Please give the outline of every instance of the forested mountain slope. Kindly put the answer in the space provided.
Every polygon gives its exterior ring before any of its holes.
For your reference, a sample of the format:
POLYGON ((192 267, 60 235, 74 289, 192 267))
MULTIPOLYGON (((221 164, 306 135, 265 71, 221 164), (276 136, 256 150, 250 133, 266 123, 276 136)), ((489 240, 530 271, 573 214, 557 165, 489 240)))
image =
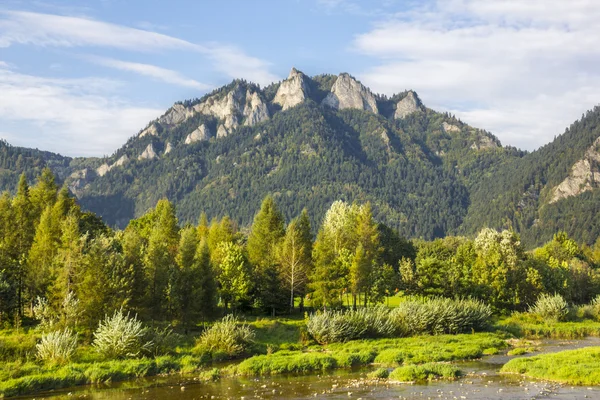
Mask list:
MULTIPOLYGON (((149 124, 107 159, 70 159, 31 150, 28 162, 38 168, 47 164, 63 179, 84 207, 101 215, 108 224, 124 227, 130 219, 141 215, 165 197, 175 202, 181 222, 196 222, 202 210, 211 218, 228 214, 243 227, 249 224, 262 199, 271 193, 289 219, 307 206, 314 223, 319 221, 334 200, 370 201, 377 219, 397 229, 405 236, 429 239, 450 234, 473 234, 485 226, 496 228, 511 226, 521 233, 526 244, 532 246, 549 240, 557 230, 564 229, 578 241, 593 242, 600 233, 600 222, 597 218, 598 193, 595 180, 599 162, 600 110, 589 112, 551 143, 532 153, 501 146, 498 140, 486 131, 474 128, 445 113, 439 113, 424 106, 415 92, 409 91, 389 97, 376 95, 349 74, 308 76, 294 69, 286 80, 263 88, 248 82, 237 80, 201 98, 177 103, 162 116, 149 124)), ((35 167, 16 167, 17 149, 5 146, 7 177, 0 181, 3 188, 14 189, 17 174, 35 167)))

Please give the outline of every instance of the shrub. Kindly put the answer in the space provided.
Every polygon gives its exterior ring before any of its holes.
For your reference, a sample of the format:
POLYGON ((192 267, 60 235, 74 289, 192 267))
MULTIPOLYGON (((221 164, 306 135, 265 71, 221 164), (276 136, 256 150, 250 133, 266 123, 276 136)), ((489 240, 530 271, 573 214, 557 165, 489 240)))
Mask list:
POLYGON ((393 320, 390 317, 390 313, 388 309, 382 306, 371 308, 362 308, 357 310, 337 311, 325 311, 312 314, 308 317, 307 324, 307 329, 309 333, 318 343, 323 344, 365 338, 392 337, 396 335, 396 327, 393 320))
POLYGON ((403 332, 407 335, 414 335, 426 333, 431 334, 450 334, 465 333, 475 330, 483 330, 487 328, 492 314, 491 308, 478 300, 468 299, 461 299, 457 300, 445 298, 434 298, 430 299, 411 299, 402 303, 392 311, 391 317, 396 325, 396 331, 403 332))
POLYGON ((556 321, 566 321, 569 311, 568 305, 564 298, 558 294, 552 295, 542 294, 538 299, 533 307, 530 308, 529 312, 540 316, 546 319, 556 321))
POLYGON ((453 379, 458 378, 461 374, 460 370, 451 364, 431 363, 420 365, 409 365, 396 368, 389 375, 390 379, 402 382, 409 382, 430 380, 442 378, 445 379, 453 379))
POLYGON ((68 363, 76 350, 77 344, 77 336, 69 328, 61 331, 56 331, 43 335, 40 343, 36 345, 38 358, 44 361, 56 364, 64 364, 68 363))
POLYGON ((401 304, 391 312, 384 307, 365 308, 357 310, 318 312, 309 316, 307 322, 307 329, 310 334, 318 343, 323 344, 366 338, 394 337, 424 334, 448 334, 466 333, 475 330, 487 329, 492 312, 490 307, 477 300, 467 299, 456 300, 444 298, 422 299, 411 298, 401 304))
POLYGON ((388 369, 386 368, 378 368, 378 369, 367 374, 368 378, 375 379, 386 379, 388 378, 390 373, 388 369))
POLYGON ((246 324, 240 324, 238 318, 232 315, 228 315, 220 321, 214 324, 200 336, 195 351, 198 352, 206 352, 211 354, 215 359, 234 358, 246 353, 253 340, 255 335, 253 330, 246 324))
POLYGON ((116 359, 130 357, 138 357, 142 352, 147 351, 151 348, 152 343, 144 339, 147 334, 147 328, 143 327, 142 322, 137 320, 136 316, 130 317, 129 312, 126 316, 121 309, 114 313, 112 317, 107 317, 99 323, 99 327, 94 334, 93 346, 99 354, 108 359, 116 359))

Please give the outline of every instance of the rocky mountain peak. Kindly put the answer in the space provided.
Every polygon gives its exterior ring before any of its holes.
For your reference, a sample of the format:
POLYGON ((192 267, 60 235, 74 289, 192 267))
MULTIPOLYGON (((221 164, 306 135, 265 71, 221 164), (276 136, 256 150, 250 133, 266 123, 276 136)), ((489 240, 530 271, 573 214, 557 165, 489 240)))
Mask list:
POLYGON ((143 152, 139 155, 138 160, 148 159, 149 160, 156 158, 157 156, 152 143, 150 143, 143 152))
POLYGON ((398 102, 396 106, 396 110, 394 116, 395 119, 404 119, 409 115, 419 111, 422 109, 422 104, 418 96, 414 91, 410 90, 405 97, 398 102))
POLYGON ((330 92, 323 101, 322 104, 335 109, 360 109, 372 112, 377 114, 378 110, 375 97, 371 91, 347 73, 343 73, 338 76, 330 92))
POLYGON ((306 76, 295 68, 292 68, 288 78, 281 83, 279 87, 273 102, 280 105, 284 111, 285 110, 295 106, 305 100, 308 95, 308 86, 306 83, 306 76))

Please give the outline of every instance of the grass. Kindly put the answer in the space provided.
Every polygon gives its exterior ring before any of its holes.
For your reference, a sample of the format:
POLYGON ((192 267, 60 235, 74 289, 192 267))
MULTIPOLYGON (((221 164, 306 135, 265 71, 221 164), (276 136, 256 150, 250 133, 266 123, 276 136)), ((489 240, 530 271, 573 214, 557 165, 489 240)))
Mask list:
POLYGON ((287 373, 303 373, 316 372, 338 368, 344 368, 374 364, 385 366, 398 366, 412 364, 422 364, 435 362, 465 360, 480 358, 487 349, 493 348, 497 349, 507 347, 506 343, 500 335, 488 333, 473 334, 429 336, 423 336, 411 338, 389 339, 363 340, 334 344, 322 347, 318 346, 309 347, 304 351, 280 351, 272 354, 255 356, 245 360, 230 369, 230 373, 242 375, 269 375, 287 373))
POLYGON ((409 365, 396 368, 389 375, 389 379, 394 381, 405 382, 432 381, 430 380, 443 379, 452 380, 461 376, 460 370, 456 367, 450 364, 438 363, 429 363, 421 365, 409 365))
POLYGON ((527 313, 516 313, 509 317, 501 320, 496 324, 496 329, 505 331, 515 336, 536 339, 542 338, 565 339, 573 339, 582 338, 588 336, 600 336, 600 322, 594 320, 584 319, 578 321, 568 322, 559 322, 544 319, 540 316, 527 313))
POLYGON ((0 374, 0 397, 9 397, 86 384, 121 381, 136 378, 176 372, 184 370, 199 369, 203 364, 202 359, 190 357, 163 356, 150 359, 146 358, 88 363, 74 363, 61 367, 50 367, 30 362, 19 365, 15 363, 4 365, 0 374))
POLYGON ((588 347, 588 348, 564 351, 556 353, 539 355, 538 356, 512 359, 502 367, 501 372, 521 374, 531 378, 549 380, 565 384, 576 385, 600 385, 600 347, 588 347))

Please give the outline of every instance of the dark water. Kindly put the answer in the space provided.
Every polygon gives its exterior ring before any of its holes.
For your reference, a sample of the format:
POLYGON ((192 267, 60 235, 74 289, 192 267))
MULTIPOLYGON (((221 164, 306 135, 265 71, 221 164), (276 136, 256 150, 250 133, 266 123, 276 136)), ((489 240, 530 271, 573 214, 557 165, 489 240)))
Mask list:
MULTIPOLYGON (((63 399, 73 399, 77 398, 121 400, 162 399, 170 400, 179 399, 306 399, 310 398, 325 399, 521 399, 600 399, 600 387, 572 387, 541 381, 525 380, 519 376, 511 375, 501 375, 497 372, 505 362, 512 357, 504 355, 489 356, 480 361, 456 363, 458 367, 467 375, 454 382, 433 382, 418 385, 381 383, 367 379, 368 369, 352 371, 337 371, 323 375, 287 376, 256 378, 226 378, 214 383, 200 383, 191 376, 175 376, 163 378, 145 379, 109 385, 80 387, 69 390, 53 392, 26 398, 63 399)), ((544 341, 538 344, 543 353, 600 345, 600 338, 570 341, 544 341)))

